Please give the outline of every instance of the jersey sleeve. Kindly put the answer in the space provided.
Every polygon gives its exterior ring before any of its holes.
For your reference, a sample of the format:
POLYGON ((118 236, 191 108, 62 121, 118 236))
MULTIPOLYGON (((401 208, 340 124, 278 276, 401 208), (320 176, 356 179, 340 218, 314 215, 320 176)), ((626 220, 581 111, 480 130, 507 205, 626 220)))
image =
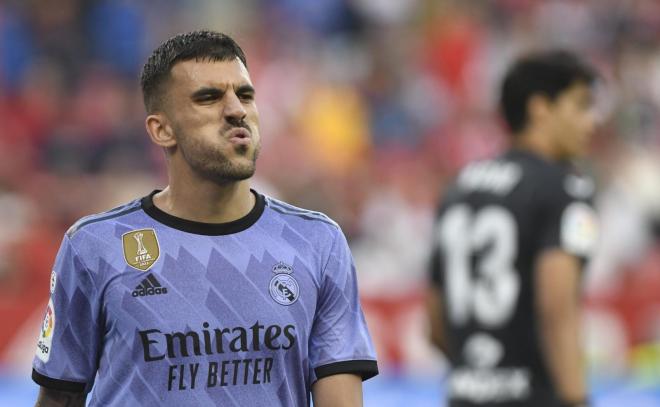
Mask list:
POLYGON ((598 225, 597 216, 592 206, 590 195, 576 196, 568 191, 567 187, 576 177, 568 174, 556 188, 549 188, 542 204, 542 211, 541 215, 543 228, 540 232, 540 250, 558 248, 577 257, 583 262, 589 259, 595 249, 598 239, 598 225))
POLYGON ((57 390, 75 392, 87 392, 91 389, 96 372, 100 346, 99 323, 99 311, 101 307, 98 303, 99 294, 89 271, 85 266, 76 252, 69 237, 65 236, 60 247, 51 276, 50 285, 51 294, 40 331, 33 365, 32 378, 38 384, 44 387, 57 390))
POLYGON ((311 382, 330 375, 345 373, 351 373, 359 375, 366 380, 378 374, 376 356, 359 300, 355 269, 350 251, 344 235, 339 231, 336 236, 325 267, 323 271, 317 310, 312 328, 309 345, 311 382))

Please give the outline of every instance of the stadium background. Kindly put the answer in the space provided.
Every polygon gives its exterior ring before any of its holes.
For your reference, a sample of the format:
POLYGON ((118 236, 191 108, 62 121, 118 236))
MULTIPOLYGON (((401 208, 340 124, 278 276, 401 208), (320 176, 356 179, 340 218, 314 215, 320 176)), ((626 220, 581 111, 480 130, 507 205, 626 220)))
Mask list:
POLYGON ((382 376, 365 384, 366 406, 441 406, 445 366, 442 357, 428 345, 421 302, 434 206, 448 179, 467 161, 496 154, 508 141, 495 109, 498 81, 508 63, 521 51, 556 46, 571 48, 595 63, 603 75, 598 108, 604 123, 593 143, 594 157, 587 163, 600 188, 598 205, 603 217, 601 248, 588 273, 585 322, 590 370, 596 406, 660 406, 660 81, 660 2, 653 0, 573 0, 551 1, 513 0, 236 0, 232 1, 134 0, 5 0, 0 3, 0 406, 31 406, 38 388, 27 378, 47 297, 51 265, 63 232, 80 216, 105 210, 165 184, 163 154, 151 146, 143 128, 144 113, 137 78, 141 65, 152 48, 175 33, 200 28, 216 29, 233 35, 246 51, 262 120, 263 147, 256 180, 261 190, 298 205, 325 212, 341 224, 350 242, 358 268, 363 303, 379 355, 382 376))

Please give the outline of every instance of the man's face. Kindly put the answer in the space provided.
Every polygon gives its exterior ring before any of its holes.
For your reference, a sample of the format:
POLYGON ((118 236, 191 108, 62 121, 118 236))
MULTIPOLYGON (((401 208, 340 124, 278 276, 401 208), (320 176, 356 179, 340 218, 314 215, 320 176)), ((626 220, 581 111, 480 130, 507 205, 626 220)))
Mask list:
POLYGON ((592 91, 589 86, 581 82, 577 82, 560 94, 551 105, 549 118, 549 126, 554 143, 555 150, 559 158, 566 159, 584 156, 588 151, 590 141, 595 129, 595 117, 592 100, 592 91))
POLYGON ((226 61, 198 61, 192 60, 180 62, 173 66, 165 95, 165 112, 177 143, 176 148, 189 167, 203 178, 222 184, 251 178, 255 171, 256 161, 260 148, 260 138, 258 126, 258 113, 255 101, 255 93, 247 70, 237 57, 236 59, 226 61))

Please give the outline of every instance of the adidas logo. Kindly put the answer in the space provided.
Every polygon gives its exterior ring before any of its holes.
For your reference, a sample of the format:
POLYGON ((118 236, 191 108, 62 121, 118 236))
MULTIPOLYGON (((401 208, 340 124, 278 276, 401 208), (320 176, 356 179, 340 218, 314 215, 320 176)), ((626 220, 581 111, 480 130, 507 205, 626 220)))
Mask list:
POLYGON ((137 297, 155 295, 167 294, 167 288, 162 286, 156 279, 152 274, 149 274, 135 289, 132 293, 132 297, 137 297))

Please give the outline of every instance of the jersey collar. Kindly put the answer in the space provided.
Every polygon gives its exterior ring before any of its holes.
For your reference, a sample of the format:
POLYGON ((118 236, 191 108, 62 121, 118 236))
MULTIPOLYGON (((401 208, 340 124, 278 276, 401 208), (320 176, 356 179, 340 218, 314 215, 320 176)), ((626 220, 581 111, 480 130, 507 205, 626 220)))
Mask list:
POLYGON ((155 190, 141 200, 141 206, 145 213, 160 223, 179 230, 190 233, 204 235, 225 235, 237 233, 247 229, 255 223, 260 217, 264 211, 265 207, 265 200, 263 196, 257 192, 251 189, 256 198, 254 207, 247 215, 234 221, 223 223, 207 223, 194 221, 176 217, 165 212, 155 206, 153 202, 153 196, 161 190, 155 190))

